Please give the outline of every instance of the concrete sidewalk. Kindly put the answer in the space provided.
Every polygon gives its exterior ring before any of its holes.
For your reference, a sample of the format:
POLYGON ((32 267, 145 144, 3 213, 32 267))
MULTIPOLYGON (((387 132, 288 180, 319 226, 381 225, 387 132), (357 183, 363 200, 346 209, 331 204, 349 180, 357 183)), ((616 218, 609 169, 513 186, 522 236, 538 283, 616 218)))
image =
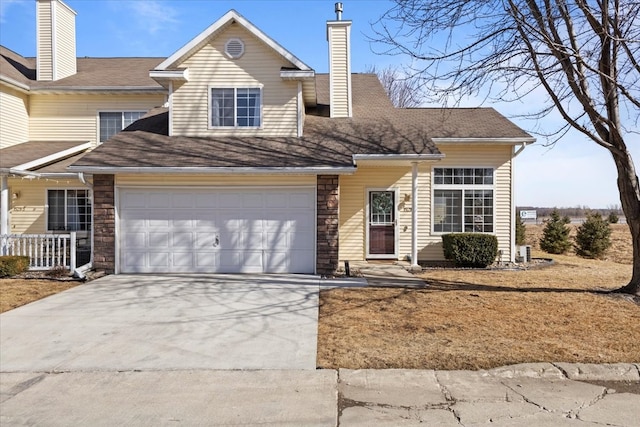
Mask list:
POLYGON ((606 425, 632 427, 640 425, 640 365, 626 364, 603 365, 553 364, 541 363, 506 367, 487 371, 359 370, 216 371, 212 370, 47 373, 3 373, 0 377, 0 425, 94 426, 201 425, 383 426, 599 426, 606 425))

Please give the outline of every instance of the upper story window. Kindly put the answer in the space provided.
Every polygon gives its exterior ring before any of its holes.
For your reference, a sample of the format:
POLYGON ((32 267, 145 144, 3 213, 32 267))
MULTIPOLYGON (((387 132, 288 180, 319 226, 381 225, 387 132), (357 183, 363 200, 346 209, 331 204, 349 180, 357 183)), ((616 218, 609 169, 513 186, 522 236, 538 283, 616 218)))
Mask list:
POLYGON ((52 231, 87 231, 91 229, 91 198, 89 190, 83 189, 53 189, 47 191, 47 230, 52 231))
POLYGON ((143 111, 125 111, 121 112, 99 112, 99 129, 100 133, 99 138, 99 142, 104 142, 137 120, 144 116, 147 113, 143 111))
POLYGON ((211 127, 260 127, 262 123, 261 115, 262 111, 262 90, 259 88, 211 88, 211 127))
POLYGON ((433 231, 437 233, 462 232, 483 232, 492 233, 494 229, 494 168, 433 168, 433 231))

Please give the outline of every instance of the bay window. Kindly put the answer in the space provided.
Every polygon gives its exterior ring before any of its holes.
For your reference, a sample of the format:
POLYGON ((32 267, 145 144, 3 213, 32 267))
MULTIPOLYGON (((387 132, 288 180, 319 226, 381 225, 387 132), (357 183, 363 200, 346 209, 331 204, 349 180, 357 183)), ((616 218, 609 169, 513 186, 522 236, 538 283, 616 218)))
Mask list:
POLYGON ((463 232, 481 232, 490 233, 494 232, 494 168, 434 168, 433 173, 433 232, 438 233, 463 232))

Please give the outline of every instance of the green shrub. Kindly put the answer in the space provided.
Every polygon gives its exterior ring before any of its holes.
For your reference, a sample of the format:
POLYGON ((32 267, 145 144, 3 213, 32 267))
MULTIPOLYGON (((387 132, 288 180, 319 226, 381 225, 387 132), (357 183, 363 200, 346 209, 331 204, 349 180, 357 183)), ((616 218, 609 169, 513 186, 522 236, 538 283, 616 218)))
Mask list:
POLYGON ((616 224, 619 222, 619 218, 617 214, 616 213, 612 211, 608 216, 608 219, 607 219, 610 224, 616 224))
POLYGON ((570 219, 566 216, 561 218, 557 209, 554 209, 551 215, 551 218, 545 221, 545 226, 543 230, 543 236, 540 242, 540 248, 544 251, 551 254, 564 254, 572 245, 569 239, 570 230, 566 225, 570 223, 570 219))
POLYGON ((520 215, 516 215, 516 228, 515 233, 516 244, 519 245, 523 245, 525 244, 526 236, 526 227, 521 218, 520 215))
POLYGON ((28 270, 30 262, 29 257, 25 256, 0 256, 0 277, 11 277, 24 272, 28 270))
POLYGON ((576 254, 582 257, 589 258, 601 258, 611 245, 610 235, 611 236, 610 222, 606 220, 598 213, 592 213, 587 215, 585 222, 577 229, 576 240, 576 254))
POLYGON ((493 235, 478 233, 451 233, 442 236, 444 255, 446 259, 454 261, 455 265, 459 267, 465 267, 484 268, 492 264, 495 260, 498 254, 498 244, 497 237, 493 235))

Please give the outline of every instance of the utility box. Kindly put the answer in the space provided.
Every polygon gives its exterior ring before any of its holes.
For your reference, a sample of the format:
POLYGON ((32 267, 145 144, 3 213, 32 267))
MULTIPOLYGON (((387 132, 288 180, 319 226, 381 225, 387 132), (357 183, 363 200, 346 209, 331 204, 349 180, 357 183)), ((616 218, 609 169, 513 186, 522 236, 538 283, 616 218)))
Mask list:
POLYGON ((531 262, 531 246, 529 245, 522 245, 516 247, 517 251, 516 253, 516 257, 518 262, 531 262))

